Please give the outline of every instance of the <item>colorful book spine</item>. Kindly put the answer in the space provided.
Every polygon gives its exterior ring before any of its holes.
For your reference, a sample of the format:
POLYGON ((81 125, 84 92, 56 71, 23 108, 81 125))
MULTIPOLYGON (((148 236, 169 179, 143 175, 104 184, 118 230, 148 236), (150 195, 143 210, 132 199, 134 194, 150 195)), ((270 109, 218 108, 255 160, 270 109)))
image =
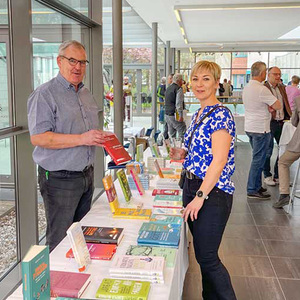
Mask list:
POLYGON ((136 151, 136 158, 137 162, 142 162, 143 160, 143 156, 144 146, 143 144, 139 144, 138 146, 137 144, 136 151))
POLYGON ((178 195, 180 194, 180 190, 172 189, 154 189, 152 193, 152 196, 161 195, 178 195))
POLYGON ((111 175, 107 175, 102 179, 104 187, 110 207, 110 208, 113 214, 118 207, 119 209, 119 203, 116 191, 111 175))
POLYGON ((130 172, 132 177, 134 181, 138 191, 140 195, 144 195, 145 191, 137 174, 135 170, 133 169, 131 169, 130 172))
POLYGON ((160 178, 164 178, 164 176, 162 172, 157 159, 154 160, 154 165, 157 172, 160 178))
POLYGON ((126 175, 123 169, 119 169, 116 173, 118 179, 122 190, 125 198, 126 202, 130 202, 132 195, 128 182, 126 175))

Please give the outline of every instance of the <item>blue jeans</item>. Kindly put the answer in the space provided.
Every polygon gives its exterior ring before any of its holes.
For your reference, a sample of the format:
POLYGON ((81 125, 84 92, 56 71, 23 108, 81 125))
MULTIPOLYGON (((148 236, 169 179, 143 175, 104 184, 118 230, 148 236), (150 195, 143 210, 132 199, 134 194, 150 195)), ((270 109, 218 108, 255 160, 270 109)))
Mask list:
POLYGON ((267 151, 270 144, 271 137, 271 133, 258 133, 246 132, 249 138, 249 141, 252 148, 252 160, 249 173, 247 187, 247 194, 253 194, 258 192, 262 185, 262 173, 264 166, 266 158, 267 151))
POLYGON ((46 236, 46 243, 51 251, 55 248, 66 235, 66 232, 73 222, 78 222, 83 218, 90 209, 94 188, 94 174, 93 167, 81 172, 61 171, 49 171, 48 176, 46 176, 46 170, 39 166, 38 171, 39 175, 38 178, 41 194, 43 198, 47 223, 46 236))
MULTIPOLYGON (((188 224, 193 237, 194 248, 196 259, 200 267, 202 275, 202 284, 203 290, 202 295, 204 300, 237 300, 233 289, 228 271, 222 263, 218 255, 218 251, 224 230, 231 211, 233 196, 215 187, 210 193, 209 198, 205 200, 203 205, 198 214, 197 220, 192 221, 189 217, 188 224)), ((186 178, 183 187, 183 202, 185 206, 193 200, 197 191, 202 183, 202 179, 190 179, 186 178)))

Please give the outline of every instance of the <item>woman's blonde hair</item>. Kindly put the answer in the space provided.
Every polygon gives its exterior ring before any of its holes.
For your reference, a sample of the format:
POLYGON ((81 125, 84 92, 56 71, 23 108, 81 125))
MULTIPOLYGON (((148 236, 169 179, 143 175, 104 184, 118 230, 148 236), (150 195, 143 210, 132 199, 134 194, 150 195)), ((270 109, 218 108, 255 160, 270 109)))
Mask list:
POLYGON ((214 62, 204 60, 197 62, 192 68, 190 77, 192 81, 192 77, 199 71, 202 70, 206 70, 210 72, 214 78, 216 82, 221 79, 221 67, 217 64, 214 62))

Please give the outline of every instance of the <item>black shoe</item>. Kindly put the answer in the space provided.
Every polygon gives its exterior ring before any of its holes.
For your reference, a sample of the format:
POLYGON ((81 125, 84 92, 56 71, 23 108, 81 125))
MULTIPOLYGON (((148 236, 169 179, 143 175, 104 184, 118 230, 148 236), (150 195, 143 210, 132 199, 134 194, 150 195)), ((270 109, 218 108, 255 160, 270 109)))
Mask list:
POLYGON ((271 195, 269 194, 264 194, 258 191, 258 192, 250 194, 247 194, 248 199, 249 198, 258 199, 262 199, 262 200, 266 199, 270 199, 271 197, 271 195))
POLYGON ((258 190, 259 193, 263 193, 267 192, 267 189, 262 187, 258 190))
POLYGON ((290 198, 288 194, 286 195, 287 194, 282 194, 277 202, 276 201, 273 205, 274 208, 282 208, 284 206, 289 204, 289 202, 290 198))

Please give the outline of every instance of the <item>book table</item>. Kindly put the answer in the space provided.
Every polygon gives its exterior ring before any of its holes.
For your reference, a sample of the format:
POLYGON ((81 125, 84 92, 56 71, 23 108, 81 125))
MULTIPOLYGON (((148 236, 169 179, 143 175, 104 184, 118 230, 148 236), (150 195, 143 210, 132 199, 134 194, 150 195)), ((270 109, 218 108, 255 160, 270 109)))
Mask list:
MULTIPOLYGON (((105 192, 104 192, 93 205, 90 211, 81 221, 81 225, 91 226, 124 227, 124 236, 120 244, 117 249, 117 254, 126 254, 126 251, 130 245, 137 245, 138 232, 144 220, 130 219, 116 219, 112 218, 112 214, 109 207, 105 192)), ((174 268, 165 268, 165 272, 164 276, 165 284, 151 284, 151 287, 148 299, 153 300, 161 299, 162 300, 172 300, 181 299, 185 275, 188 268, 188 256, 186 227, 186 223, 183 223, 181 229, 180 244, 178 249, 174 268)), ((92 281, 81 297, 88 299, 96 299, 95 294, 103 278, 109 278, 109 271, 112 261, 93 260, 85 272, 92 274, 92 281)), ((66 258, 66 253, 70 248, 70 244, 67 237, 50 253, 50 269, 64 271, 77 272, 77 266, 74 259, 66 258)), ((151 189, 146 191, 145 195, 140 196, 137 191, 132 191, 134 200, 139 202, 143 202, 143 208, 152 208, 153 197, 151 194, 158 176, 154 176, 154 178, 151 182, 151 189)), ((115 184, 121 208, 125 201, 119 183, 115 180, 115 184)), ((22 294, 22 285, 7 299, 23 299, 22 294)))

